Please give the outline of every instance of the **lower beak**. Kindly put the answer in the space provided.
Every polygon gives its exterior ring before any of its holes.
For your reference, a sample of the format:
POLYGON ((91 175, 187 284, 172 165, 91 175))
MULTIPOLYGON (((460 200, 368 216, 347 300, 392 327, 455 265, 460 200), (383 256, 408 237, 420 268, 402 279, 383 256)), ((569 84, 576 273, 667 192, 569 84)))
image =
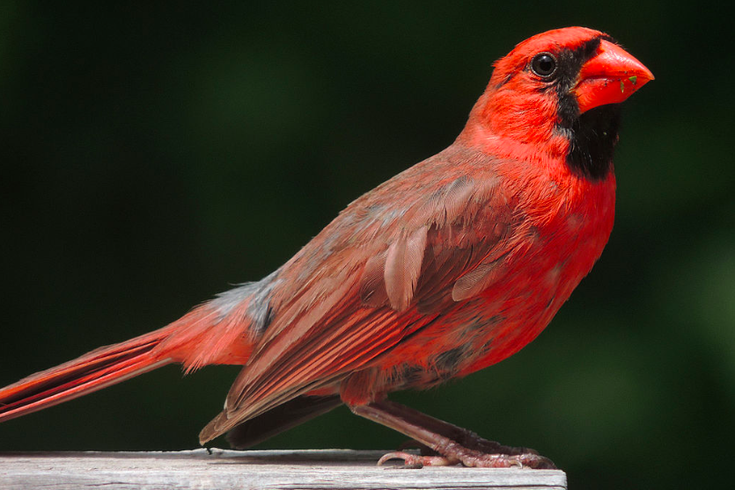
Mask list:
POLYGON ((602 40, 597 53, 582 66, 577 84, 573 90, 576 96, 581 113, 602 105, 621 103, 646 83, 654 79, 653 74, 638 60, 614 43, 602 40))

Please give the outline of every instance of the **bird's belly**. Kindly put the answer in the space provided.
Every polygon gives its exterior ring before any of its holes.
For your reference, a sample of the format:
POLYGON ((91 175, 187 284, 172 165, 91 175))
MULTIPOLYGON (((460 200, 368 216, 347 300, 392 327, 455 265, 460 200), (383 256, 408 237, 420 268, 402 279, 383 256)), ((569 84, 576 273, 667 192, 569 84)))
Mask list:
POLYGON ((597 213, 585 213, 586 219, 566 215, 561 223, 550 223, 549 228, 555 231, 547 235, 545 230, 539 230, 537 239, 511 262, 500 280, 478 296, 458 303, 438 316, 418 333, 397 346, 380 363, 381 377, 386 391, 408 388, 427 388, 450 378, 463 376, 496 363, 516 353, 540 334, 585 275, 589 272, 604 248, 612 228, 613 212, 612 204, 597 208, 597 213))

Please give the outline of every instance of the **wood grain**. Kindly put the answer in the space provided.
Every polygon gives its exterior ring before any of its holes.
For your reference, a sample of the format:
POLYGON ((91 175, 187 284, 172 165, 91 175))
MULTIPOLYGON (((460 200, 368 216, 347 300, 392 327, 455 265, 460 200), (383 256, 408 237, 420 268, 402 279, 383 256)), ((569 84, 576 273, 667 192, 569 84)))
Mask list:
POLYGON ((203 489, 207 488, 228 489, 421 489, 440 488, 463 489, 566 490, 566 474, 560 470, 496 469, 454 467, 434 467, 418 469, 401 469, 394 467, 377 467, 375 463, 384 451, 321 450, 237 451, 212 449, 210 454, 204 448, 190 451, 168 452, 76 452, 0 453, 0 488, 9 490, 36 489, 70 490, 102 487, 106 489, 203 489))

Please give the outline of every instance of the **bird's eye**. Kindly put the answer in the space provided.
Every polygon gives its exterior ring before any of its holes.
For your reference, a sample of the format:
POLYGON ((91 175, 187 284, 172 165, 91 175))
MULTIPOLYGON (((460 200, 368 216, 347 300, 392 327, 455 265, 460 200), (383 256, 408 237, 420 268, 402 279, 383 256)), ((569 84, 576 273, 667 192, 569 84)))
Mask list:
POLYGON ((556 72, 557 62, 555 57, 549 53, 540 53, 534 57, 531 63, 531 68, 534 73, 540 77, 545 78, 549 78, 556 72))

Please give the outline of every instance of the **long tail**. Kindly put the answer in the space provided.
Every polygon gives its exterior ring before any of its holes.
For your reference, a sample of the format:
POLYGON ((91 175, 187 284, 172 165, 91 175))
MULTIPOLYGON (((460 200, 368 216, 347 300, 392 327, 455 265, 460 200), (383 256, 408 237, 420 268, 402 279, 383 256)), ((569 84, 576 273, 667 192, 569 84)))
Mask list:
POLYGON ((166 358, 152 352, 170 333, 170 326, 118 344, 99 348, 76 359, 50 369, 34 374, 0 390, 0 422, 11 419, 79 397, 173 362, 172 358, 166 358))
POLYGON ((34 374, 0 390, 0 422, 8 420, 74 399, 172 363, 182 363, 187 372, 209 364, 243 364, 249 356, 252 347, 243 332, 247 332, 249 322, 245 321, 242 314, 235 311, 230 315, 222 315, 209 305, 204 304, 168 326, 121 343, 99 348, 71 361, 50 369, 34 374))

